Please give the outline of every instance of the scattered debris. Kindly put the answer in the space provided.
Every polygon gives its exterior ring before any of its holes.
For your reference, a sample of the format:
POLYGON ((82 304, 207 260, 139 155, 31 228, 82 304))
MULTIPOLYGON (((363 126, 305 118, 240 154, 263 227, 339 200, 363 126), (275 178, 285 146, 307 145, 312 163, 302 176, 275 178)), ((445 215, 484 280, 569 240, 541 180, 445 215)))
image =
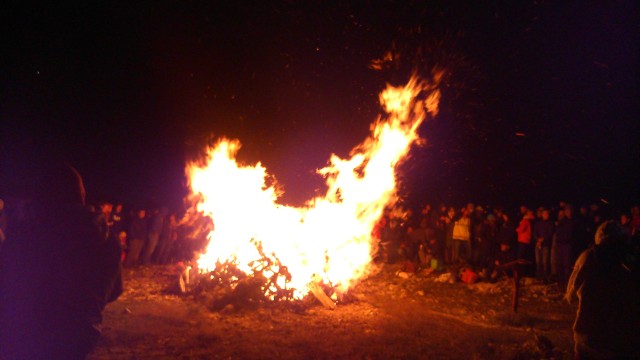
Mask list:
POLYGON ((396 274, 402 269, 402 264, 386 264, 382 269, 353 287, 346 294, 337 296, 325 284, 318 284, 320 289, 336 305, 333 310, 321 304, 313 294, 299 301, 266 301, 260 283, 263 279, 246 278, 236 281, 233 289, 203 276, 190 280, 186 294, 177 291, 178 278, 184 269, 179 266, 148 266, 124 272, 125 291, 120 299, 107 307, 103 329, 104 340, 90 359, 133 358, 144 354, 151 358, 175 358, 187 353, 193 358, 230 357, 253 358, 267 357, 292 359, 308 356, 307 347, 326 358, 443 358, 445 353, 452 358, 494 359, 499 358, 520 359, 571 358, 571 325, 575 317, 575 309, 562 301, 546 300, 559 292, 555 284, 550 285, 524 277, 521 298, 529 300, 516 315, 510 309, 512 282, 508 277, 494 283, 479 281, 473 284, 448 284, 458 272, 426 275, 422 270, 405 280, 396 274), (382 337, 392 339, 395 345, 390 347, 376 340, 382 337), (441 329, 456 329, 454 337, 441 329))
POLYGON ((437 282, 442 282, 446 283, 447 282, 451 282, 456 281, 451 273, 443 273, 434 280, 437 282))

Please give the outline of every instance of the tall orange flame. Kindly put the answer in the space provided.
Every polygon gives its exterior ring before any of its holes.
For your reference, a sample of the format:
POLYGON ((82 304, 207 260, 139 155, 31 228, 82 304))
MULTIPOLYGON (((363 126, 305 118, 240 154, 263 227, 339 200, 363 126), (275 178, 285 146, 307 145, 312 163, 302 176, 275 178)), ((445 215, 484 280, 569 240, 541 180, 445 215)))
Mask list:
MULTIPOLYGON (((188 163, 186 171, 192 193, 201 195, 197 210, 213 219, 215 228, 209 235, 208 247, 198 260, 199 269, 213 270, 219 262, 234 261, 239 269, 249 274, 261 256, 254 242, 261 242, 263 253, 272 255, 288 268, 291 278, 288 286, 295 289, 294 296, 298 299, 308 293, 308 285, 312 279, 319 279, 334 286, 338 292, 344 292, 359 279, 366 275, 372 258, 373 241, 371 234, 375 223, 382 214, 384 207, 396 201, 396 167, 409 151, 411 145, 418 140, 417 130, 428 114, 437 115, 440 94, 437 86, 442 76, 442 72, 436 72, 430 84, 413 75, 405 87, 388 86, 380 95, 380 102, 386 113, 372 124, 370 136, 352 150, 349 158, 343 159, 333 153, 327 166, 317 172, 325 178, 328 189, 326 193, 307 202, 303 208, 277 204, 278 194, 274 186, 267 185, 268 172, 260 163, 253 166, 238 165, 236 155, 241 146, 239 141, 222 139, 208 149, 205 161, 188 163)), ((285 285, 283 277, 279 286, 285 285)))

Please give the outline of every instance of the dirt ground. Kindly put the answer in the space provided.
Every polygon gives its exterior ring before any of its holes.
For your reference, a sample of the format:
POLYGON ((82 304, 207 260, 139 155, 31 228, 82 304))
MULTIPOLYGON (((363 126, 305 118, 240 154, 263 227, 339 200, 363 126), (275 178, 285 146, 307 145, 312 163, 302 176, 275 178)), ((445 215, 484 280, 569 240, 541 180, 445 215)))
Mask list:
POLYGON ((449 282, 446 274, 398 274, 398 266, 386 265, 375 275, 363 281, 349 292, 351 301, 341 303, 333 310, 327 309, 314 299, 302 306, 289 303, 240 309, 229 306, 220 311, 212 311, 206 302, 175 292, 179 270, 174 266, 155 266, 126 271, 124 277, 126 289, 122 296, 105 309, 102 340, 89 359, 415 359, 572 359, 571 325, 576 309, 562 301, 555 287, 538 284, 531 279, 524 278, 520 306, 517 316, 511 312, 512 282, 505 280, 494 284, 478 283, 471 285, 449 282))

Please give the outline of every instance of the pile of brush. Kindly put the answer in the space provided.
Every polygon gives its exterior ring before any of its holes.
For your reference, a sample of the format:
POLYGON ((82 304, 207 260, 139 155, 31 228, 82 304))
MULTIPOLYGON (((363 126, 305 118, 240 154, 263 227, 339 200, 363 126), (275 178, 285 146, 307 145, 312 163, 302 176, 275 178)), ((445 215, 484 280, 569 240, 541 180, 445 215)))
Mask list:
POLYGON ((326 293, 332 294, 331 287, 318 282, 310 282, 309 287, 311 296, 308 295, 301 300, 295 300, 294 295, 295 289, 286 286, 290 283, 291 275, 288 270, 274 254, 266 255, 260 243, 255 240, 254 244, 261 258, 248 264, 252 271, 248 274, 238 268, 235 259, 217 263, 214 269, 210 271, 200 271, 187 266, 181 276, 180 285, 182 292, 190 294, 203 301, 214 311, 233 309, 254 308, 258 306, 278 304, 289 304, 295 307, 305 307, 315 304, 314 297, 328 308, 335 308, 335 303, 326 293))

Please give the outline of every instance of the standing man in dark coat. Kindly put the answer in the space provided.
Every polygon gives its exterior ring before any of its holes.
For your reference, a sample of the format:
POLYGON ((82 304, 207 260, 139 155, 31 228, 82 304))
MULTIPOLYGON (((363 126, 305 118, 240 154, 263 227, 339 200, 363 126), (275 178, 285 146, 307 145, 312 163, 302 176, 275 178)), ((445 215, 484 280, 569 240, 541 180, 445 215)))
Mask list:
POLYGON ((541 213, 541 219, 535 223, 533 237, 535 241, 536 276, 541 280, 548 281, 550 274, 550 251, 552 243, 555 225, 550 218, 550 211, 544 208, 541 213))
POLYGON ((104 238, 107 239, 112 236, 113 236, 112 229, 113 224, 111 216, 113 205, 108 202, 102 202, 100 205, 100 211, 95 215, 93 220, 98 229, 104 238))
POLYGON ((556 255, 555 259, 556 263, 556 270, 558 277, 558 284, 561 291, 565 291, 573 266, 572 257, 572 245, 576 230, 576 224, 573 215, 573 210, 571 206, 567 205, 564 210, 564 218, 559 221, 555 231, 556 251, 556 255))
POLYGON ((506 213, 501 213, 500 225, 497 230, 496 237, 496 243, 499 249, 507 249, 503 251, 501 250, 496 253, 503 252, 507 252, 514 256, 515 254, 514 248, 516 243, 516 232, 515 227, 511 221, 506 213))
POLYGON ((595 245, 583 252, 577 260, 567 288, 566 298, 568 302, 578 299, 578 309, 573 329, 575 345, 575 358, 580 359, 640 359, 640 353, 640 289, 640 265, 628 238, 621 225, 613 221, 606 221, 596 230, 595 245))
POLYGON ((128 249, 124 264, 125 267, 129 268, 137 266, 140 254, 144 246, 147 235, 147 225, 146 212, 144 209, 140 209, 136 212, 136 216, 131 221, 128 236, 128 249))
POLYGON ((111 216, 111 221, 112 223, 111 228, 111 232, 112 236, 117 238, 122 230, 126 230, 124 222, 124 218, 123 205, 118 203, 114 206, 114 210, 111 216))
POLYGON ((142 261, 143 265, 149 265, 152 261, 152 257, 156 249, 160 239, 160 237, 168 210, 164 208, 160 210, 156 208, 152 211, 152 215, 149 220, 147 237, 145 245, 143 250, 142 261))
POLYGON ((84 188, 80 174, 68 164, 50 165, 38 180, 39 188, 32 191, 32 202, 24 221, 15 224, 0 255, 0 359, 83 359, 93 348, 100 334, 98 327, 102 320, 102 311, 107 303, 116 299, 122 291, 120 272, 119 245, 104 238, 93 223, 91 216, 84 208, 84 188), (47 187, 41 186, 46 181, 47 187))

